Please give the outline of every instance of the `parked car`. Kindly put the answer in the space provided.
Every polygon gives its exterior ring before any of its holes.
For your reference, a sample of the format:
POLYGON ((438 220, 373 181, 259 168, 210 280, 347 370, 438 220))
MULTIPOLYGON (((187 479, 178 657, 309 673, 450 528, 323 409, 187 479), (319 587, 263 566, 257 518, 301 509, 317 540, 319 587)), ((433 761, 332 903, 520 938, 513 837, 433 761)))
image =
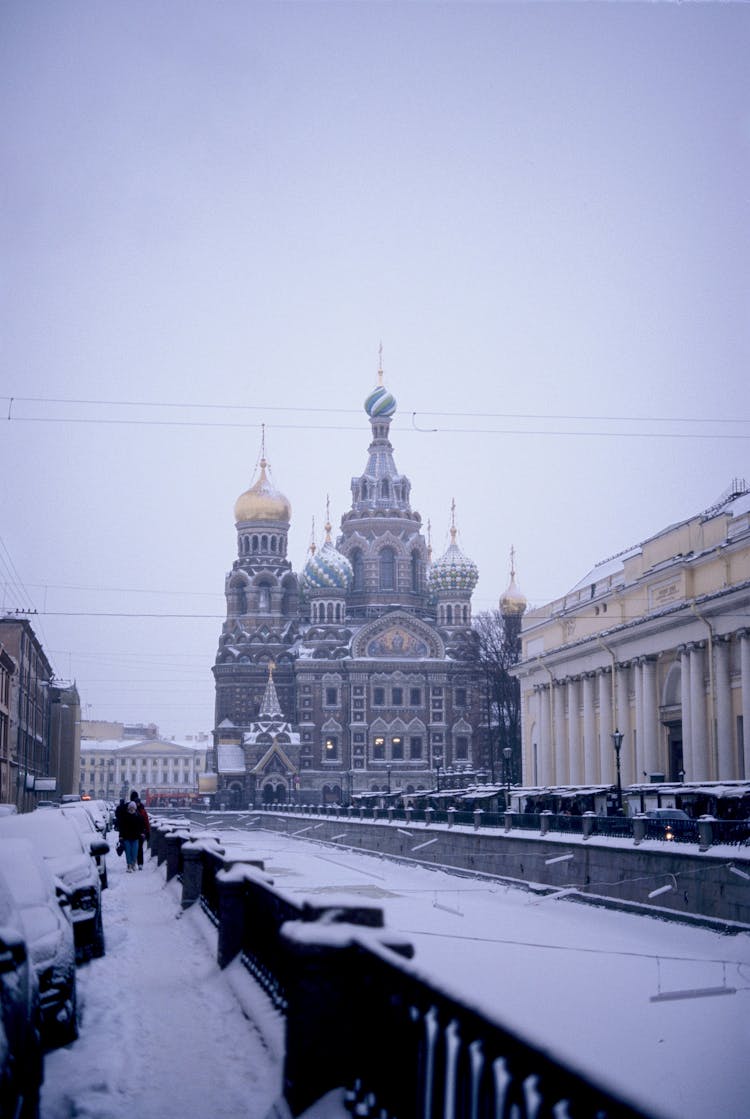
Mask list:
POLYGON ((52 1048, 74 1041, 78 1033, 75 946, 69 893, 64 884, 53 876, 47 863, 38 853, 30 840, 5 838, 0 843, 0 883, 9 890, 19 910, 29 954, 37 976, 41 1009, 43 1041, 46 1047, 52 1048))
POLYGON ((106 889, 108 884, 106 858, 105 857, 109 850, 109 845, 104 839, 92 815, 87 806, 88 802, 69 803, 61 807, 61 812, 63 816, 71 820, 79 830, 85 843, 91 848, 97 865, 102 889, 106 889))
POLYGON ((697 833, 697 825, 683 810, 674 808, 660 808, 650 810, 645 813, 648 821, 646 828, 646 838, 657 838, 671 841, 676 839, 691 840, 697 833))
POLYGON ((9 815, 13 815, 17 814, 17 806, 13 803, 2 802, 4 803, 0 803, 0 816, 9 815))
POLYGON ((44 1074, 44 1054, 41 1033, 41 1013, 37 980, 22 930, 22 920, 9 890, 0 882, 0 1115, 21 1119, 35 1119, 38 1115, 40 1090, 44 1074))
POLYGON ((87 844, 73 821, 66 817, 62 810, 38 809, 31 812, 8 817, 0 817, 0 838, 29 838, 39 853, 47 860, 50 870, 62 880, 69 890, 77 956, 78 961, 104 955, 105 947, 101 905, 101 881, 95 858, 96 850, 103 854, 108 850, 107 842, 97 838, 91 844, 87 844))

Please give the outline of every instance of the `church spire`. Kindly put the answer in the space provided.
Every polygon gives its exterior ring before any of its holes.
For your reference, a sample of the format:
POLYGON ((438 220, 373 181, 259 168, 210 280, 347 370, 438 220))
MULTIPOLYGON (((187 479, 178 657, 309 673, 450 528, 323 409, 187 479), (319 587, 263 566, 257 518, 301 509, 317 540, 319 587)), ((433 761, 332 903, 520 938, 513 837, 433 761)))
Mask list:
POLYGON ((268 666, 268 677, 263 698, 261 702, 259 715, 263 718, 270 717, 279 717, 283 715, 273 679, 273 674, 275 667, 275 662, 270 660, 268 666))

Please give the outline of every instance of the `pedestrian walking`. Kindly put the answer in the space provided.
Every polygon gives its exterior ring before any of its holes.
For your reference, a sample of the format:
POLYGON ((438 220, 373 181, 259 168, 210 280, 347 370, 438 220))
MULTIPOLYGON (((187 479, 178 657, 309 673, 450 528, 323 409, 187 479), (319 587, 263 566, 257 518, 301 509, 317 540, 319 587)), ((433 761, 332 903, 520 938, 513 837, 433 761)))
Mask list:
POLYGON ((127 805, 120 827, 120 838, 124 845, 127 864, 127 873, 136 872, 139 842, 144 833, 144 826, 143 821, 138 811, 136 802, 131 800, 127 805))
POLYGON ((131 801, 136 803, 137 809, 144 825, 144 832, 139 841, 137 860, 137 866, 139 870, 143 870, 144 858, 144 848, 145 844, 150 838, 150 822, 147 810, 136 791, 131 791, 131 801))

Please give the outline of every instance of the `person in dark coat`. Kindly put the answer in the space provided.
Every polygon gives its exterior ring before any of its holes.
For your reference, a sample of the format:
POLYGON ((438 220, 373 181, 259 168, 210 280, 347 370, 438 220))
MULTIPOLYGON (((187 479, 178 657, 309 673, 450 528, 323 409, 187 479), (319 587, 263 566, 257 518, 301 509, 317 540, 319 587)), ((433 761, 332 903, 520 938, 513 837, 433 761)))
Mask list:
POLYGON ((144 849, 145 843, 150 837, 150 820, 145 806, 136 791, 132 791, 130 795, 131 802, 135 802, 144 825, 144 833, 139 842, 137 861, 137 866, 139 870, 143 870, 144 856, 144 849))
POLYGON ((115 810, 114 816, 115 828, 119 833, 120 823, 127 809, 127 805, 124 797, 121 797, 118 805, 115 810))
POLYGON ((139 843, 144 833, 144 826, 143 821, 138 811, 136 802, 131 800, 127 805, 120 827, 119 833, 125 849, 128 873, 136 871, 139 843))

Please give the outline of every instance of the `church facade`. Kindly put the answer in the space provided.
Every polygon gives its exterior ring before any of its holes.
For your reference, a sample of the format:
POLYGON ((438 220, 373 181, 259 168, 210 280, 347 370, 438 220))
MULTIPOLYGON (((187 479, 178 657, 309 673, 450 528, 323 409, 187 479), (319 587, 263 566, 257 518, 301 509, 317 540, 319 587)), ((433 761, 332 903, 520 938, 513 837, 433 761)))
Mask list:
POLYGON ((292 506, 273 483, 263 454, 258 479, 234 504, 238 554, 225 581, 226 613, 213 670, 216 690, 214 744, 209 763, 216 776, 216 802, 239 807, 291 801, 302 803, 347 803, 361 793, 414 793, 435 787, 440 772, 473 771, 481 751, 479 681, 464 652, 472 621, 471 598, 478 579, 477 566, 460 551, 453 514, 450 545, 444 555, 433 562, 420 515, 410 505, 410 480, 397 469, 388 433, 397 403, 383 383, 382 371, 364 406, 372 433, 363 472, 351 480, 352 505, 344 515, 334 544, 328 519, 321 548, 313 546, 301 571, 294 570, 287 551, 292 506))

